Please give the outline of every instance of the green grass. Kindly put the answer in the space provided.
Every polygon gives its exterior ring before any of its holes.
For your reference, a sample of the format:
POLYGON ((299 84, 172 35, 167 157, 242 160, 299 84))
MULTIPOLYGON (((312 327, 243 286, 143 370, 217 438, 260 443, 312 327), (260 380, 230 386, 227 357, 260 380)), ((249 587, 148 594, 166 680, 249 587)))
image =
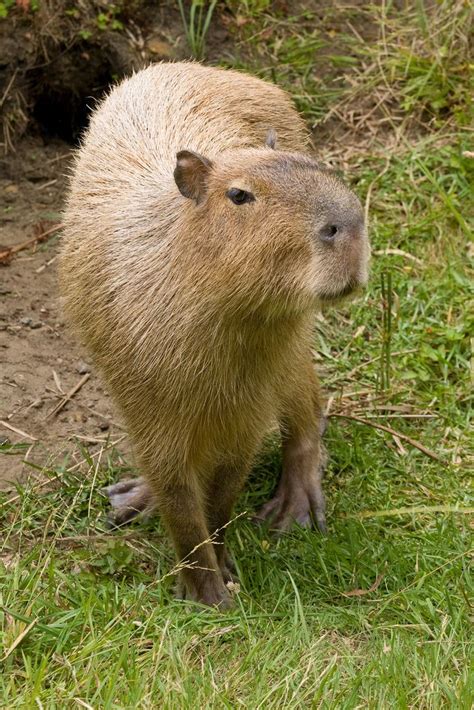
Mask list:
POLYGON ((178 4, 188 47, 192 55, 196 59, 204 59, 206 38, 217 2, 217 0, 209 0, 208 4, 205 0, 191 0, 188 16, 186 12, 183 0, 178 0, 178 4))
MULTIPOLYGON (((471 708, 474 701, 474 676, 472 666, 473 554, 472 477, 474 446, 469 427, 472 402, 473 289, 470 196, 474 161, 462 153, 472 149, 465 126, 469 110, 462 52, 463 2, 450 2, 438 7, 458 20, 451 28, 459 40, 440 55, 448 81, 457 83, 448 106, 435 106, 423 90, 408 88, 413 101, 406 105, 406 55, 401 52, 397 65, 395 45, 429 56, 435 56, 433 21, 418 2, 410 24, 401 16, 380 17, 379 8, 361 10, 383 24, 384 37, 370 49, 380 57, 379 71, 362 65, 368 50, 351 42, 338 48, 338 56, 360 56, 356 72, 349 60, 336 97, 322 92, 322 101, 339 109, 333 120, 345 131, 335 155, 369 209, 373 256, 371 283, 364 297, 318 318, 315 354, 331 403, 332 416, 326 439, 331 458, 326 480, 330 536, 296 528, 279 539, 252 525, 244 514, 230 526, 229 542, 238 565, 241 586, 232 612, 195 611, 172 598, 173 554, 156 520, 133 526, 123 532, 108 532, 103 524, 107 505, 98 490, 128 469, 113 445, 94 457, 82 448, 79 466, 59 462, 41 475, 57 483, 41 489, 33 482, 4 497, 1 513, 0 592, 1 645, 0 705, 7 707, 181 708, 471 708), (378 93, 391 66, 394 91, 359 127, 347 118, 358 99, 378 93), (432 459, 406 441, 371 426, 377 422, 422 444, 439 458, 432 459)), ((318 100, 315 59, 303 51, 307 31, 314 42, 314 25, 249 11, 253 3, 246 4, 253 29, 276 25, 273 68, 298 94, 303 80, 313 82, 304 114, 313 123, 318 100), (279 65, 278 52, 293 52, 291 67, 279 65)), ((251 512, 272 493, 280 463, 277 442, 267 443, 237 510, 251 512)), ((265 56, 258 54, 232 61, 256 72, 266 72, 265 56)), ((323 156, 334 157, 334 145, 318 139, 323 156)), ((4 447, 4 455, 22 455, 22 447, 4 447)))

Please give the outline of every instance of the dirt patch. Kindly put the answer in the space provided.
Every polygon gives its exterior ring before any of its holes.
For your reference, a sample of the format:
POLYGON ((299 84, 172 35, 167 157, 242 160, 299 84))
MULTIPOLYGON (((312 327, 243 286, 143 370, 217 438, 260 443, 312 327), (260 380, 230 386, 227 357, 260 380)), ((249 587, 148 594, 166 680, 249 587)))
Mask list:
MULTIPOLYGON (((89 441, 93 448, 95 441, 120 434, 109 399, 80 346, 68 332, 61 311, 57 288, 55 261, 59 237, 54 237, 34 250, 21 251, 8 266, 0 266, 0 421, 0 439, 31 444, 26 459, 39 464, 56 460, 77 449, 77 441, 89 441), (65 394, 89 372, 89 377, 80 390, 57 416, 48 416, 65 394), (28 435, 17 434, 10 426, 28 435)), ((9 245, 21 243, 43 227, 59 221, 65 187, 65 173, 71 157, 71 147, 57 140, 44 145, 38 138, 21 141, 14 156, 0 162, 0 192, 2 207, 0 214, 1 242, 9 245)), ((24 456, 1 456, 0 461, 0 489, 32 469, 23 463, 24 456)))

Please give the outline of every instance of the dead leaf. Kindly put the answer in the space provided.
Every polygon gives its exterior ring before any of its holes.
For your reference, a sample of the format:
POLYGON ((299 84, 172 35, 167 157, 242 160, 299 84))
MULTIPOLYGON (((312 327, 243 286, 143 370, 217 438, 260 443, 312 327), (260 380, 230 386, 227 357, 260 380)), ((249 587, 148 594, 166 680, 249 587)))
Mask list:
POLYGON ((165 58, 172 58, 173 54, 173 49, 170 44, 157 37, 152 37, 146 41, 146 47, 151 53, 159 56, 165 58))
POLYGON ((375 591, 379 586, 384 576, 384 573, 381 573, 376 579, 369 589, 356 589, 346 592, 340 593, 346 597, 359 597, 367 595, 375 591))
POLYGON ((242 27, 251 22, 251 19, 242 15, 237 15, 235 18, 235 25, 238 27, 242 27))

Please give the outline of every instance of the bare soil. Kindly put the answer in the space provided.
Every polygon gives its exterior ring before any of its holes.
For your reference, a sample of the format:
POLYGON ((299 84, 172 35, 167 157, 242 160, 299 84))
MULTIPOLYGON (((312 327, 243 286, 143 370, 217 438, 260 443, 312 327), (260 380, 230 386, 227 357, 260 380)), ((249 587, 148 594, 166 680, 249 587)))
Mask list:
MULTIPOLYGON (((0 25, 0 156, 0 249, 20 244, 60 223, 72 147, 86 124, 90 108, 112 82, 151 61, 178 59, 186 57, 186 46, 178 7, 161 5, 149 8, 145 0, 130 5, 132 15, 122 17, 126 23, 135 18, 127 33, 97 30, 96 18, 101 6, 92 0, 82 4, 78 16, 65 13, 61 1, 40 5, 40 12, 24 12, 16 4, 0 25), (91 30, 89 41, 79 39, 83 29, 91 30)), ((109 439, 113 441, 123 435, 108 398, 84 351, 66 326, 60 306, 56 275, 56 258, 60 233, 35 247, 18 252, 7 265, 0 265, 0 443, 25 444, 15 455, 0 457, 0 490, 36 471, 30 464, 41 466, 57 464, 78 454, 78 443, 87 444, 90 451, 109 439), (53 411, 67 393, 87 377, 81 387, 57 414, 53 411)), ((218 44, 225 40, 222 29, 217 28, 218 44)), ((127 450, 126 441, 121 440, 120 449, 127 450)))
MULTIPOLYGON (((91 449, 108 436, 115 437, 119 432, 109 399, 80 345, 66 327, 60 306, 56 277, 56 256, 59 237, 53 237, 35 248, 21 251, 6 265, 0 267, 0 439, 31 444, 25 455, 0 457, 0 488, 7 488, 16 480, 32 470, 24 460, 43 465, 72 454, 77 448, 77 441, 86 442, 91 449), (90 377, 57 415, 49 414, 65 395, 88 373, 90 377)), ((42 140, 29 138, 22 141, 17 147, 16 153, 0 161, 0 244, 9 246, 23 242, 60 221, 66 181, 65 175, 71 155, 71 148, 65 143, 55 141, 44 144, 42 140)))

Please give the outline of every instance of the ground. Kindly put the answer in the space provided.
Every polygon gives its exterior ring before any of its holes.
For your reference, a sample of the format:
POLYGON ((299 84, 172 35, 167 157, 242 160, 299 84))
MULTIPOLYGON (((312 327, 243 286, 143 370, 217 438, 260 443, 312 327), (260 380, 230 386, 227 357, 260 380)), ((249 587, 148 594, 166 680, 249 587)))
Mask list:
MULTIPOLYGON (((8 266, 1 267, 1 343, 0 358, 2 375, 0 403, 0 436, 13 442, 31 442, 26 457, 0 457, 0 487, 12 487, 12 482, 31 472, 25 460, 43 464, 48 460, 56 460, 77 446, 71 446, 71 440, 104 440, 104 435, 116 435, 110 404, 98 378, 91 370, 87 358, 65 326, 57 291, 55 261, 58 240, 53 236, 46 244, 19 253, 8 266), (69 390, 88 373, 89 378, 70 403, 55 416, 50 413, 69 390), (19 435, 14 428, 25 433, 19 435)), ((65 174, 71 155, 70 147, 58 141, 45 144, 38 138, 21 141, 14 157, 10 156, 0 178, 0 188, 7 204, 3 217, 2 244, 19 244, 59 223, 65 184, 65 174)))
MULTIPOLYGON (((281 468, 278 441, 270 439, 258 460, 228 534, 239 577, 234 610, 224 613, 191 609, 172 597, 175 570, 172 552, 157 520, 137 523, 125 530, 109 531, 105 523, 107 504, 100 487, 135 472, 125 432, 86 354, 64 324, 56 288, 55 257, 61 233, 14 255, 0 270, 1 453, 0 544, 0 705, 7 707, 178 708, 472 708, 474 696, 471 660, 473 518, 472 363, 472 133, 468 6, 464 1, 405 3, 277 2, 238 0, 218 4, 207 34, 206 60, 253 72, 288 89, 308 122, 318 156, 342 172, 366 204, 373 250, 371 281, 364 297, 318 315, 313 354, 328 396, 329 426, 325 440, 331 457, 326 478, 329 536, 297 528, 279 538, 250 522, 251 513, 271 494, 281 468), (56 414, 52 411, 80 381, 84 384, 56 414)), ((45 116, 39 108, 28 129, 0 161, 1 247, 20 243, 58 225, 76 123, 61 129, 61 138, 45 134, 45 116)), ((143 25, 130 25, 136 51, 139 37, 160 52, 185 53, 186 40, 177 6, 161 10, 143 25)), ((120 27, 106 47, 124 46, 120 27)))

